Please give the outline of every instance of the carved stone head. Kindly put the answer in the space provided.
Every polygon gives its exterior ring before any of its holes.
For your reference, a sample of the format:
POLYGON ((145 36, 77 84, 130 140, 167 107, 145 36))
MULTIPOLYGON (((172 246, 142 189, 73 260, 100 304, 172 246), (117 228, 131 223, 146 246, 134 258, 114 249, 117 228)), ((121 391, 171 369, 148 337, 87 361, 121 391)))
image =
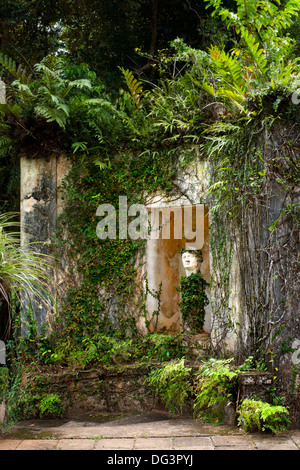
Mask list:
POLYGON ((199 263, 198 259, 197 254, 192 252, 193 251, 186 251, 182 253, 182 259, 183 267, 185 268, 186 276, 188 276, 199 271, 199 263))

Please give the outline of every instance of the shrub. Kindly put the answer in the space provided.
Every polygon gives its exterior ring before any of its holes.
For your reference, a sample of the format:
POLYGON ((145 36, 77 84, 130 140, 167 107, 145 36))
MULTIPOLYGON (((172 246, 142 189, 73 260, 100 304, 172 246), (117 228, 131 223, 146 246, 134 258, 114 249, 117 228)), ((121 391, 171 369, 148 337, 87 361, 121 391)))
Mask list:
POLYGON ((191 368, 186 367, 184 364, 184 357, 180 360, 171 361, 161 368, 152 370, 148 377, 146 378, 145 383, 151 387, 155 392, 156 396, 159 396, 170 412, 182 411, 184 405, 192 390, 191 375, 191 368))
POLYGON ((200 366, 195 383, 195 395, 194 408, 195 416, 210 419, 218 417, 218 420, 223 417, 226 400, 231 398, 235 387, 237 377, 239 372, 230 368, 230 364, 233 360, 233 358, 227 359, 218 359, 211 358, 200 366))
POLYGON ((157 361, 168 361, 177 359, 181 359, 182 357, 188 353, 188 349, 184 347, 182 334, 181 333, 174 335, 170 334, 158 333, 147 333, 142 342, 141 349, 142 359, 157 361))
POLYGON ((184 323, 193 330, 197 331, 201 331, 203 327, 205 316, 205 308, 209 303, 205 288, 209 284, 204 279, 200 271, 196 273, 192 273, 189 277, 183 275, 180 279, 180 286, 176 289, 181 295, 181 299, 179 303, 180 309, 184 323))
POLYGON ((277 405, 273 405, 253 397, 251 398, 244 399, 238 408, 238 425, 243 427, 245 431, 261 431, 269 430, 275 433, 281 432, 286 430, 286 425, 290 422, 288 418, 289 412, 287 407, 277 405))
POLYGON ((62 406, 60 397, 55 393, 51 393, 46 395, 41 399, 39 406, 41 416, 46 415, 49 417, 61 417, 63 413, 64 409, 64 407, 62 406))

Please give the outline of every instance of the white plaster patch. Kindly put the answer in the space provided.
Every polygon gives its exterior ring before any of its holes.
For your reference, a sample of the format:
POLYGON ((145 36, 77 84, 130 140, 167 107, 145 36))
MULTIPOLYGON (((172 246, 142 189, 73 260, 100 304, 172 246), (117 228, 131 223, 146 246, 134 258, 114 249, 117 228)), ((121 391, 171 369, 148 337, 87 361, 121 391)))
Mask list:
POLYGON ((22 211, 26 212, 27 213, 32 212, 34 209, 34 207, 37 202, 37 200, 32 197, 25 199, 22 201, 22 211))

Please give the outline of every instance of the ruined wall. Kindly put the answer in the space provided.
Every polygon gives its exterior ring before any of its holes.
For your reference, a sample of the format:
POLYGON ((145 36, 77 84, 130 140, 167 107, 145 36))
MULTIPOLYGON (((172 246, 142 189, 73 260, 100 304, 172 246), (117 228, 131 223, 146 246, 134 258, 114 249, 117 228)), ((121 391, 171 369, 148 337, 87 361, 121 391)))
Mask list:
MULTIPOLYGON (((60 187, 64 176, 68 173, 69 167, 67 161, 63 156, 59 157, 55 154, 47 158, 36 159, 21 157, 21 215, 22 237, 21 242, 23 246, 33 243, 34 249, 42 253, 53 255, 52 241, 57 227, 57 219, 63 209, 63 203, 60 196, 60 187)), ((178 305, 179 295, 175 288, 179 285, 180 276, 185 275, 179 250, 182 246, 186 246, 186 239, 175 239, 169 239, 147 240, 143 268, 137 271, 137 279, 140 289, 145 290, 145 277, 148 281, 150 292, 157 292, 162 283, 158 321, 152 324, 152 330, 176 332, 182 330, 182 322, 178 305)), ((49 270, 49 278, 55 280, 49 286, 55 303, 52 309, 37 299, 33 300, 33 308, 38 330, 44 325, 51 330, 51 323, 56 310, 62 300, 70 282, 73 288, 80 285, 80 279, 69 278, 68 266, 64 259, 60 258, 59 263, 49 270)), ((184 196, 176 197, 175 201, 167 201, 164 195, 149 195, 148 209, 159 207, 161 203, 177 207, 190 206, 202 203, 202 198, 199 192, 199 184, 204 185, 203 181, 206 176, 206 167, 199 163, 194 169, 188 168, 181 181, 175 182, 185 190, 183 185, 188 185, 189 190, 193 192, 194 197, 184 196)), ((203 263, 201 263, 201 271, 206 281, 210 281, 210 273, 208 219, 208 206, 203 207, 203 215, 201 221, 193 220, 193 224, 198 223, 203 224, 203 239, 200 246, 203 256, 203 263)), ((99 289, 98 295, 101 302, 106 302, 109 315, 114 315, 118 310, 118 299, 112 297, 111 293, 99 289)), ((156 298, 149 293, 147 297, 146 306, 149 314, 148 320, 158 307, 156 298)), ((204 327, 205 331, 210 332, 210 304, 206 309, 207 313, 204 327)), ((146 333, 145 318, 141 316, 136 319, 140 330, 146 333)), ((136 309, 135 301, 128 308, 136 309)), ((24 308, 23 313, 23 319, 25 325, 26 317, 24 308)))
MULTIPOLYGON (((257 197, 253 197, 241 216, 221 228, 225 236, 222 254, 215 239, 220 227, 210 212, 213 202, 211 195, 207 193, 212 175, 212 168, 208 161, 197 161, 181 169, 173 186, 177 188, 178 204, 204 204, 206 208, 203 275, 211 281, 205 328, 210 334, 213 351, 234 355, 239 362, 250 354, 267 355, 270 360, 268 366, 277 376, 276 386, 295 408, 299 407, 300 318, 299 311, 299 267, 297 258, 299 249, 299 232, 295 224, 295 216, 289 208, 299 201, 299 188, 292 181, 286 188, 281 181, 282 172, 291 171, 299 153, 296 130, 290 126, 276 129, 270 136, 264 148, 265 153, 266 173, 263 189, 257 197)), ((21 204, 22 244, 39 241, 49 243, 55 231, 58 215, 62 209, 59 190, 62 179, 69 169, 64 158, 54 155, 49 158, 36 160, 23 157, 21 161, 21 204)), ((156 240, 148 242, 144 268, 149 276, 149 289, 157 290, 162 279, 165 285, 159 318, 159 326, 170 331, 180 330, 180 314, 178 308, 178 298, 174 288, 183 272, 178 253, 182 241, 156 240)), ((50 324, 54 312, 37 302, 34 307, 38 327, 44 322, 50 324)), ((63 271, 53 273, 55 280, 53 290, 54 297, 58 298, 57 291, 64 283, 63 271)), ((150 313, 157 308, 157 301, 149 296, 147 307, 150 313)), ((138 272, 137 282, 142 285, 144 272, 138 272)), ((47 245, 36 245, 43 252, 47 252, 47 245)), ((141 317, 138 321, 142 330, 145 326, 141 317)), ((220 225, 225 222, 221 214, 220 225)))
POLYGON ((254 198, 242 221, 239 251, 240 267, 240 274, 243 296, 244 313, 238 340, 241 354, 257 350, 269 354, 268 368, 276 375, 277 393, 285 397, 287 403, 291 406, 296 422, 300 423, 300 387, 299 348, 300 340, 299 277, 299 213, 300 189, 296 182, 299 178, 299 164, 300 144, 298 140, 300 130, 294 125, 278 125, 268 137, 264 152, 266 174, 263 187, 259 196, 254 198))
MULTIPOLYGON (((269 227, 278 216, 286 203, 281 186, 275 182, 268 181, 265 192, 265 199, 257 200, 248 211, 244 221, 239 221, 225 228, 228 246, 227 252, 231 262, 226 268, 216 246, 210 247, 210 241, 213 222, 209 210, 213 203, 207 191, 212 172, 208 162, 198 162, 185 166, 174 183, 178 190, 178 198, 168 202, 172 206, 205 204, 205 212, 204 243, 202 249, 204 261, 201 266, 202 274, 207 281, 212 281, 208 293, 210 301, 207 311, 205 330, 211 333, 212 341, 216 348, 221 344, 223 349, 238 355, 244 355, 254 347, 253 342, 264 332, 255 330, 261 327, 256 317, 259 313, 253 307, 260 308, 260 302, 265 294, 261 291, 266 273, 272 285, 273 293, 265 287, 269 304, 279 298, 282 287, 278 275, 271 276, 270 267, 274 267, 276 259, 270 261, 270 254, 266 252, 270 235, 269 227), (228 282, 224 286, 224 275, 228 282), (253 301, 249 305, 249 297, 253 301), (253 302, 254 296, 258 302, 253 302)), ((57 226, 57 218, 63 209, 59 188, 63 178, 68 171, 68 165, 65 158, 54 155, 46 159, 21 158, 21 206, 22 246, 34 242, 34 248, 44 253, 52 253, 50 245, 57 226)), ((178 249, 185 244, 185 240, 164 240, 160 239, 147 241, 144 270, 139 275, 138 282, 142 283, 146 273, 150 290, 157 291, 161 282, 165 283, 159 319, 160 326, 174 332, 180 328, 181 321, 178 305, 178 295, 175 288, 184 272, 178 249)), ((295 270, 284 272, 287 266, 282 266, 281 281, 290 292, 289 318, 297 311, 297 298, 295 290, 297 275, 295 270)), ((54 280, 52 291, 57 299, 57 291, 65 282, 63 271, 53 270, 54 280)), ((38 302, 35 313, 38 325, 47 320, 51 312, 38 302)), ((149 198, 149 206, 166 204, 167 199, 162 195, 149 198)), ((157 299, 149 295, 147 301, 150 314, 157 308, 157 299)), ((281 225, 279 237, 283 240, 289 234, 289 223, 281 225)), ((279 244, 274 240, 274 257, 279 244)), ((288 246, 284 257, 288 258, 288 246)), ((143 318, 139 324, 143 329, 143 318)), ((65 264, 60 259, 62 269, 65 264)), ((297 197, 296 191, 294 195, 295 201, 297 197)), ((297 323, 298 316, 294 315, 297 323)))
MULTIPOLYGON (((211 341, 214 353, 232 354, 239 363, 250 355, 265 362, 264 366, 273 373, 276 378, 274 383, 277 395, 282 396, 291 409, 291 414, 294 425, 299 427, 300 419, 300 345, 299 258, 299 204, 300 200, 299 175, 299 128, 291 125, 279 125, 268 134, 262 137, 261 145, 265 168, 265 174, 260 192, 249 199, 240 212, 240 216, 232 220, 226 219, 220 210, 217 219, 209 213, 210 272, 211 276, 210 297, 211 321, 211 341)), ((180 190, 193 202, 199 199, 211 208, 215 203, 203 189, 207 189, 207 181, 212 175, 212 168, 206 163, 206 170, 201 172, 196 165, 192 165, 181 175, 180 190)))
MULTIPOLYGON (((53 251, 51 247, 57 226, 57 219, 62 209, 62 203, 60 189, 63 177, 68 173, 68 164, 63 155, 54 154, 46 158, 28 158, 23 156, 20 160, 21 180, 20 205, 21 219, 21 245, 29 250, 51 256, 53 255, 53 251)), ((32 298, 32 306, 38 330, 39 332, 44 325, 48 331, 51 327, 51 323, 56 310, 56 301, 60 285, 64 283, 64 279, 60 275, 54 260, 49 258, 49 262, 48 275, 52 282, 46 282, 46 286, 52 297, 49 303, 43 302, 37 298, 32 298)), ((26 310, 28 307, 28 303, 25 299, 22 312, 23 328, 23 332, 26 332, 26 310)))

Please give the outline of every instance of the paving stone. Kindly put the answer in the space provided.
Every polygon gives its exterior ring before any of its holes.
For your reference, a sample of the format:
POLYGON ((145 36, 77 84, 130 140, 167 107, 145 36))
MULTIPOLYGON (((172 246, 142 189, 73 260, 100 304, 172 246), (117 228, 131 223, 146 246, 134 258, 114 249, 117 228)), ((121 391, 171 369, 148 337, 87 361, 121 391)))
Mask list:
POLYGON ((171 417, 164 412, 155 411, 103 422, 75 420, 64 420, 58 421, 56 426, 50 423, 48 427, 46 421, 25 421, 12 429, 6 434, 0 432, 0 450, 10 450, 77 449, 140 450, 157 450, 176 451, 211 449, 242 450, 255 449, 286 450, 300 450, 300 430, 296 429, 279 435, 256 433, 250 435, 238 432, 237 428, 225 426, 216 427, 191 418, 171 417), (29 431, 32 438, 21 439, 19 433, 29 431), (47 433, 52 439, 35 438, 40 433, 47 433))
POLYGON ((159 450, 172 450, 172 442, 171 438, 137 438, 135 441, 135 449, 144 450, 152 449, 159 450))
POLYGON ((212 436, 212 440, 214 444, 216 450, 254 450, 255 448, 254 444, 249 436, 212 436))
POLYGON ((129 439, 123 438, 125 439, 121 439, 115 438, 117 439, 102 439, 96 442, 95 443, 95 450, 99 450, 103 449, 108 450, 114 450, 118 449, 123 450, 131 450, 133 449, 134 441, 133 439, 129 439))
POLYGON ((258 450, 299 450, 298 446, 295 444, 289 436, 264 435, 258 434, 256 435, 252 435, 252 438, 258 450))
POLYGON ((58 443, 58 441, 56 440, 33 439, 32 439, 24 439, 16 449, 17 450, 55 450, 58 443))
MULTIPOLYGON (((72 420, 56 428, 48 429, 56 438, 86 438, 100 435, 104 438, 142 438, 145 436, 153 438, 164 438, 172 436, 200 435, 202 427, 196 420, 188 419, 172 419, 156 421, 144 421, 138 416, 120 418, 117 422, 117 425, 115 421, 97 424, 93 423, 87 426, 85 423, 72 420)), ((45 432, 45 427, 42 432, 45 432)))
POLYGON ((300 431, 293 431, 290 436, 293 441, 299 446, 300 446, 300 431))
POLYGON ((174 439, 174 444, 175 450, 214 450, 214 447, 210 438, 208 437, 178 437, 174 439))
POLYGON ((56 450, 93 450, 95 445, 95 441, 91 439, 62 439, 58 441, 56 450))
POLYGON ((21 440, 13 439, 2 439, 4 440, 0 440, 0 450, 14 450, 18 447, 21 442, 21 440))

